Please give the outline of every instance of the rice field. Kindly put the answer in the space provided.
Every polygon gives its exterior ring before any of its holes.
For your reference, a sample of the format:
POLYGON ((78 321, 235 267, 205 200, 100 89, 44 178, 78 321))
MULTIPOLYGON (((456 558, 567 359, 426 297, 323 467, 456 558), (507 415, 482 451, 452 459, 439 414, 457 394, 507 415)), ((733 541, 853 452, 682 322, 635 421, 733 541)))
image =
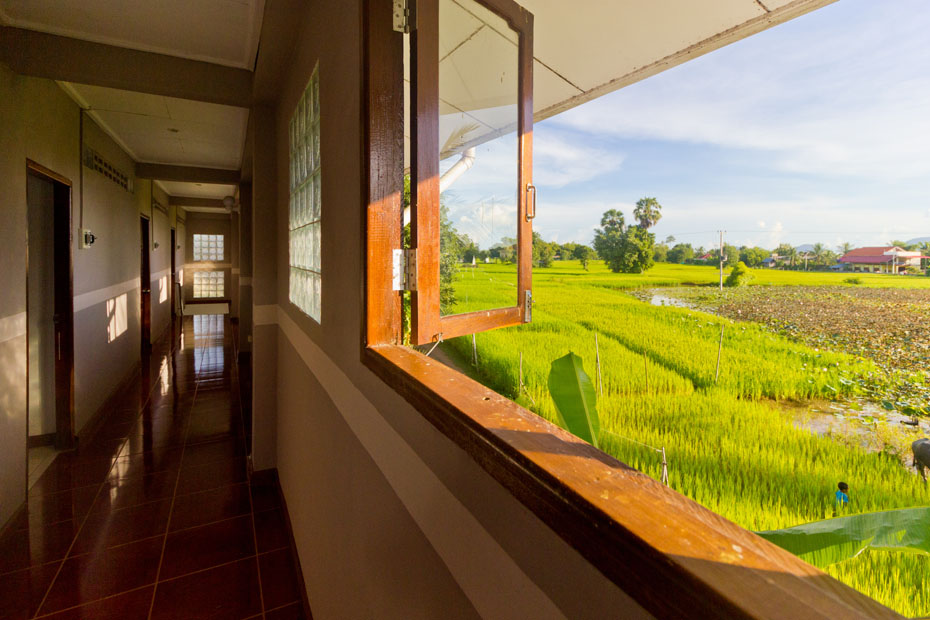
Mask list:
MULTIPOLYGON (((750 530, 777 529, 832 516, 832 496, 839 479, 850 483, 852 511, 865 512, 929 504, 930 490, 896 460, 798 429, 774 403, 783 399, 833 399, 859 395, 859 376, 879 372, 874 362, 839 351, 818 350, 750 322, 738 322, 682 308, 651 306, 633 298, 624 289, 716 282, 716 273, 709 268, 660 265, 644 275, 612 274, 598 264, 585 273, 575 261, 567 261, 534 272, 532 324, 477 334, 478 366, 469 372, 488 386, 514 399, 520 395, 519 359, 523 355, 523 381, 534 411, 553 422, 557 415, 548 393, 547 378, 551 361, 571 351, 583 357, 588 375, 595 377, 595 332, 602 364, 603 394, 598 403, 604 450, 656 479, 662 474, 659 454, 634 442, 667 449, 671 487, 750 530), (715 367, 722 326, 723 342, 719 376, 715 367)), ((930 615, 930 556, 870 551, 855 559, 829 568, 832 575, 905 615, 930 615)), ((513 304, 516 297, 514 267, 507 265, 481 265, 475 270, 463 269, 456 282, 459 312, 513 304)), ((784 285, 837 284, 835 274, 808 274, 800 272, 764 272, 784 285)), ((930 279, 861 275, 865 286, 911 286, 915 281, 930 287, 930 279)), ((473 340, 465 336, 443 345, 463 365, 471 365, 473 340)))

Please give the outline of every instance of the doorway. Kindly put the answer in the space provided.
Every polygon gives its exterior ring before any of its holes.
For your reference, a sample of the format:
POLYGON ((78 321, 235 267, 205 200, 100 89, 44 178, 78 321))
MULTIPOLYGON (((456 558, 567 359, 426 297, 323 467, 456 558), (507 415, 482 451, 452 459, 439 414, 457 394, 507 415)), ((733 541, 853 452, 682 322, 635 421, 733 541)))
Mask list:
POLYGON ((176 239, 176 229, 171 227, 170 232, 170 297, 169 301, 171 306, 171 315, 173 319, 177 316, 176 307, 176 299, 175 299, 177 283, 176 270, 176 250, 177 246, 176 239))
POLYGON ((27 159, 27 279, 27 378, 28 392, 27 439, 30 486, 51 462, 58 451, 74 448, 73 396, 74 390, 74 348, 71 229, 71 181, 27 159))
POLYGON ((141 267, 140 271, 141 279, 141 336, 142 352, 146 354, 151 348, 151 286, 150 263, 150 231, 148 218, 140 215, 141 249, 141 267))

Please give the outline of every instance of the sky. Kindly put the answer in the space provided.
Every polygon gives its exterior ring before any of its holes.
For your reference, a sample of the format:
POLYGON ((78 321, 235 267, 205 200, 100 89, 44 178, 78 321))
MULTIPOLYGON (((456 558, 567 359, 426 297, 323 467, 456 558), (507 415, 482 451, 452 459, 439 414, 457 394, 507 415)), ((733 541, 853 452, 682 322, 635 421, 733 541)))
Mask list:
MULTIPOLYGON (((843 0, 713 52, 541 122, 534 126, 534 181, 538 188, 538 214, 533 227, 548 241, 590 243, 603 211, 613 208, 623 211, 629 223, 636 200, 647 195, 659 199, 664 217, 653 230, 660 241, 671 235, 679 242, 708 247, 717 242, 717 230, 725 229, 727 243, 773 248, 781 243, 802 244, 820 242, 834 249, 843 241, 859 246, 930 236, 930 13, 930 3, 925 0, 843 0)), ((515 191, 514 140, 500 140, 480 147, 474 166, 442 197, 457 228, 487 247, 504 236, 515 236, 515 191)))

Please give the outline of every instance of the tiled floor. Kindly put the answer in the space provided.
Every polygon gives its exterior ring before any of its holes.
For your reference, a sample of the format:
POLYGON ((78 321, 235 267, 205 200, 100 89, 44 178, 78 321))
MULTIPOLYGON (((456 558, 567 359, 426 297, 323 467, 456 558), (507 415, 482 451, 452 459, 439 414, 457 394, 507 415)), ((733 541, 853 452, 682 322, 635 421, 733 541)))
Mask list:
POLYGON ((61 453, 29 492, 27 508, 0 539, 0 618, 84 618, 124 620, 154 618, 303 618, 298 588, 289 548, 289 535, 274 486, 248 481, 232 334, 222 315, 185 316, 184 323, 155 346, 140 378, 121 394, 98 433, 79 453, 61 453))

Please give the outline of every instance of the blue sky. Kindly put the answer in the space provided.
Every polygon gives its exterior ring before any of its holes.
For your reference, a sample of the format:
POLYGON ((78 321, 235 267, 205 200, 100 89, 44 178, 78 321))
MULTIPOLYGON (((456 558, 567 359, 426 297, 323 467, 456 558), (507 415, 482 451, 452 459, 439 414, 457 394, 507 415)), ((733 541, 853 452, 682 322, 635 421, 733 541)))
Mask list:
MULTIPOLYGON (((715 242, 717 229, 727 229, 727 242, 772 247, 782 242, 868 245, 930 235, 930 11, 927 0, 844 0, 706 55, 535 125, 534 177, 540 193, 535 227, 547 240, 589 242, 604 210, 618 208, 631 220, 633 204, 642 196, 655 196, 663 206, 663 219, 654 230, 659 240, 673 234, 678 241, 707 246, 715 242)), ((480 150, 475 166, 444 196, 456 225, 486 246, 511 229, 506 188, 515 187, 505 175, 510 148, 491 145, 480 150), (483 213, 476 213, 475 202, 484 202, 483 213)))

